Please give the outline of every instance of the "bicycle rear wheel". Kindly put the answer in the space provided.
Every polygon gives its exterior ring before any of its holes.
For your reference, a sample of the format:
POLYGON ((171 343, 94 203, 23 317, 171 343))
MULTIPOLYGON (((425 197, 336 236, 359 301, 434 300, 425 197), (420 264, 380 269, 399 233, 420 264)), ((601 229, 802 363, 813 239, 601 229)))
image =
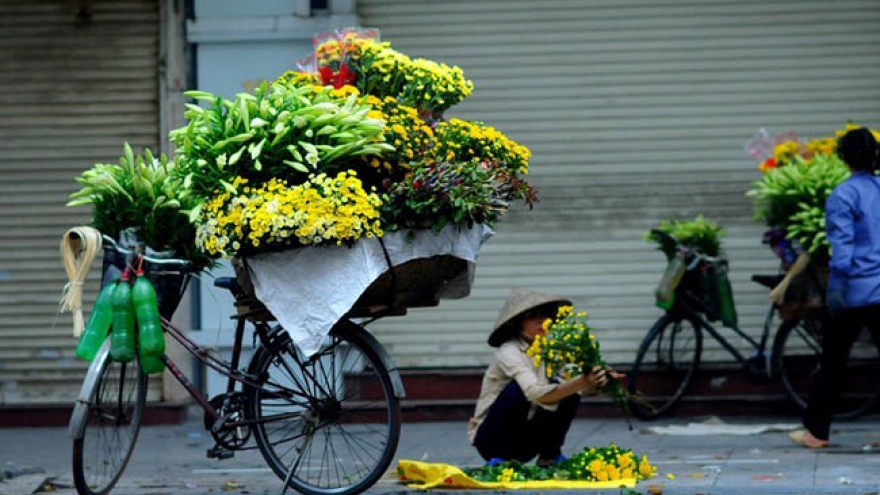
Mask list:
POLYGON ((651 420, 671 413, 687 389, 699 366, 702 347, 702 334, 698 325, 692 320, 673 316, 667 313, 658 320, 641 343, 635 363, 629 373, 629 392, 640 396, 640 401, 630 403, 630 408, 633 414, 640 419, 651 420))
MULTIPOLYGON (((779 327, 775 340, 773 354, 774 368, 779 374, 785 391, 796 406, 802 410, 807 408, 813 376, 818 371, 821 352, 821 324, 818 320, 804 319, 785 321, 779 327)), ((847 379, 838 382, 839 398, 835 403, 833 414, 835 419, 844 420, 857 418, 872 408, 880 395, 880 343, 873 341, 868 329, 862 329, 854 344, 847 363, 847 379)))
POLYGON ((368 489, 385 473, 396 451, 400 432, 400 408, 389 374, 380 358, 360 335, 366 331, 352 324, 338 324, 331 332, 322 348, 314 356, 306 357, 297 349, 286 332, 279 332, 267 347, 259 348, 252 361, 250 373, 257 378, 260 387, 248 387, 248 413, 253 422, 254 437, 263 456, 271 468, 289 487, 306 494, 355 494, 368 489))
POLYGON ((147 393, 147 375, 141 372, 136 360, 129 363, 122 363, 112 360, 109 354, 109 338, 95 357, 86 377, 80 397, 89 397, 88 402, 78 401, 71 416, 71 432, 74 438, 73 447, 73 476, 77 492, 82 495, 99 495, 108 494, 118 481, 130 458, 139 432, 147 393))

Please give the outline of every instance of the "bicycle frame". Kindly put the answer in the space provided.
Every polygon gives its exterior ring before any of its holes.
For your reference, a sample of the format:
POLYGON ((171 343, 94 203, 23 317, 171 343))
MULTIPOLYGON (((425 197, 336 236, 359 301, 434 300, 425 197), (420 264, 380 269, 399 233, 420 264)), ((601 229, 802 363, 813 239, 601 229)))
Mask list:
MULTIPOLYGON (((242 350, 242 343, 246 322, 245 318, 239 318, 236 327, 231 362, 227 363, 204 352, 202 348, 166 319, 162 317, 162 324, 167 334, 171 335, 186 351, 205 365, 227 377, 227 393, 233 392, 237 383, 249 386, 259 386, 253 379, 239 368, 242 350)), ((179 368, 172 359, 166 355, 161 358, 171 374, 198 403, 202 408, 218 422, 223 419, 209 400, 179 368)), ((255 324, 256 334, 264 345, 270 342, 269 333, 271 332, 265 324, 255 324)), ((231 424, 233 426, 250 424, 254 421, 238 421, 231 424)), ((214 425, 218 427, 223 423, 219 423, 214 425)))
MULTIPOLYGON (((208 458, 228 459, 238 450, 258 449, 270 468, 284 483, 284 492, 293 487, 305 493, 330 494, 358 493, 375 484, 391 463, 400 436, 401 412, 399 399, 406 396, 400 374, 384 347, 360 324, 354 323, 347 315, 335 323, 318 352, 305 356, 293 339, 252 294, 245 294, 233 277, 219 277, 213 285, 229 290, 235 301, 235 331, 231 357, 196 343, 169 320, 179 299, 168 299, 165 308, 159 305, 161 329, 202 364, 226 377, 225 392, 212 396, 198 388, 167 353, 158 356, 163 366, 204 411, 204 426, 216 442, 207 452, 208 458), (253 326, 254 353, 248 363, 244 356, 243 341, 248 323, 253 326), (322 476, 333 465, 335 480, 322 476), (296 471, 302 461, 308 469, 296 471), (313 436, 320 435, 312 451, 313 436), (328 466, 315 470, 312 463, 328 466)), ((71 416, 69 431, 73 441, 74 482, 79 493, 109 493, 129 462, 141 424, 146 400, 148 378, 138 361, 118 362, 110 358, 111 341, 107 337, 92 362, 71 416), (101 440, 108 434, 124 441, 107 443, 101 440)), ((127 249, 118 248, 111 238, 107 242, 125 257, 125 271, 144 262, 177 267, 169 272, 178 276, 164 293, 182 292, 188 280, 185 260, 151 258, 140 254, 141 247, 126 240, 127 249)), ((113 259, 113 266, 123 265, 121 260, 113 259)))
POLYGON ((764 370, 754 369, 749 366, 749 360, 722 335, 703 315, 707 314, 717 321, 721 321, 721 315, 716 309, 708 305, 698 297, 685 288, 679 286, 676 290, 676 297, 674 305, 667 312, 673 315, 676 319, 689 318, 696 322, 699 327, 704 330, 722 346, 738 363, 743 365, 750 373, 759 374, 763 372, 767 377, 772 377, 772 370, 770 364, 770 355, 765 351, 769 337, 771 320, 776 310, 775 305, 771 306, 765 318, 760 343, 750 336, 737 326, 721 325, 731 330, 750 344, 755 351, 757 356, 761 356, 765 360, 764 370))
MULTIPOLYGON (((234 393, 237 382, 245 386, 260 387, 254 378, 239 368, 242 351, 242 341, 246 324, 246 318, 239 318, 236 327, 231 362, 227 363, 218 358, 204 352, 200 346, 184 335, 182 331, 166 320, 162 322, 167 332, 176 340, 192 355, 205 365, 227 377, 227 393, 234 393)), ((219 428, 224 425, 227 418, 222 417, 204 394, 197 389, 194 385, 169 357, 162 356, 167 368, 174 377, 215 421, 213 429, 219 428)), ((254 323, 255 329, 255 339, 259 338, 262 345, 275 354, 272 344, 273 336, 282 329, 278 327, 271 328, 264 322, 254 323)), ((259 421, 253 420, 238 420, 225 425, 230 427, 251 425, 259 421)), ((273 416, 272 420, 284 419, 286 415, 273 416)))

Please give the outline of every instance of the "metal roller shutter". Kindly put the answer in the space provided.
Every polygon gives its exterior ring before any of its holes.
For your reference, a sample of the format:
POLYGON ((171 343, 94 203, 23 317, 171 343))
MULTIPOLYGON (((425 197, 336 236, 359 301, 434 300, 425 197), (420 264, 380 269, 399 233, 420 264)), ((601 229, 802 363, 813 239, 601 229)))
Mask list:
MULTIPOLYGON (((73 178, 96 162, 116 162, 126 140, 136 149, 158 147, 158 5, 156 0, 103 0, 99 2, 71 2, 67 0, 0 0, 0 123, 0 273, 0 404, 71 404, 76 397, 86 365, 75 358, 70 315, 57 313, 61 290, 67 280, 59 253, 60 238, 68 228, 90 221, 87 208, 65 208, 68 195, 78 188, 73 178)), ((94 267, 83 306, 88 310, 97 290, 99 269, 94 267)), ((152 399, 159 396, 160 380, 153 380, 152 399)))
POLYGON ((743 152, 743 145, 761 126, 776 132, 792 130, 807 138, 827 135, 850 119, 872 127, 880 124, 880 3, 854 0, 825 1, 633 0, 447 0, 359 0, 361 25, 380 28, 384 40, 406 54, 459 65, 475 84, 474 95, 446 115, 487 122, 533 150, 531 179, 543 198, 534 211, 513 210, 498 226, 497 236, 485 244, 471 297, 374 323, 371 328, 401 367, 462 367, 486 365, 491 354, 484 340, 511 286, 523 286, 572 297, 577 307, 588 310, 609 362, 631 363, 638 343, 659 314, 651 295, 664 267, 663 257, 641 239, 645 231, 666 217, 690 218, 702 213, 729 229, 726 244, 741 327, 757 335, 766 309, 766 292, 749 281, 751 273, 773 273, 777 266, 770 251, 759 243, 763 227, 751 220, 752 205, 744 193, 759 176, 757 165, 743 152))

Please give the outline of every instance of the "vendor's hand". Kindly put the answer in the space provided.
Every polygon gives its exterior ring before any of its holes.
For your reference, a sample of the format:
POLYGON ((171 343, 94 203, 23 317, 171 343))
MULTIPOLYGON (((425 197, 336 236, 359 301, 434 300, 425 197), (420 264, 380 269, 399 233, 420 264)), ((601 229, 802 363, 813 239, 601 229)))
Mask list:
POLYGON ((599 366, 595 366, 591 371, 590 375, 588 375, 595 388, 600 389, 609 383, 609 378, 611 379, 620 380, 626 377, 626 374, 619 373, 610 368, 603 368, 599 366))
POLYGON ((785 280, 774 288, 770 291, 769 296, 770 301, 780 306, 784 303, 784 296, 788 286, 788 284, 785 280))

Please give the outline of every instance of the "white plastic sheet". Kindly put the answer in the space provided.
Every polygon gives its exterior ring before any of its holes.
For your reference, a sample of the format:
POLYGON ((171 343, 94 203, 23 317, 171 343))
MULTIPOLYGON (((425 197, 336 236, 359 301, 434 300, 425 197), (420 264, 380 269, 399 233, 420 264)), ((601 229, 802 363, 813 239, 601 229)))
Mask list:
MULTIPOLYGON (((342 246, 309 247, 259 255, 247 259, 256 296, 288 331, 296 345, 307 355, 314 354, 335 323, 350 310, 357 300, 375 280, 389 268, 379 240, 372 238, 359 240, 352 247, 342 246)), ((473 267, 478 257, 481 246, 494 232, 484 225, 475 225, 471 228, 459 225, 449 225, 437 234, 424 230, 389 232, 382 239, 394 266, 416 259, 440 255, 451 255, 470 262, 466 280, 458 280, 444 288, 439 297, 446 299, 462 298, 469 294, 473 276, 473 267), (406 240, 411 231, 414 239, 406 240)))

